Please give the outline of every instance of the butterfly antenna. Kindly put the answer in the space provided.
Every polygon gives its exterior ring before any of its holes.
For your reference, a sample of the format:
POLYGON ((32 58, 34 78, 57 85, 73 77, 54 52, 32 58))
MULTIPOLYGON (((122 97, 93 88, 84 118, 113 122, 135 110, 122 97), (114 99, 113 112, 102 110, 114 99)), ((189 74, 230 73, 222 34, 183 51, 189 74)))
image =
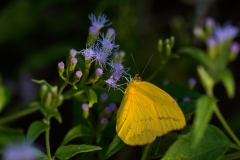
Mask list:
POLYGON ((139 74, 139 72, 137 68, 137 66, 134 59, 133 55, 131 54, 132 59, 134 63, 136 71, 137 71, 137 74, 139 74))
POLYGON ((149 63, 153 56, 153 54, 152 54, 146 65, 144 69, 140 75, 141 76, 143 74, 147 67, 149 63))

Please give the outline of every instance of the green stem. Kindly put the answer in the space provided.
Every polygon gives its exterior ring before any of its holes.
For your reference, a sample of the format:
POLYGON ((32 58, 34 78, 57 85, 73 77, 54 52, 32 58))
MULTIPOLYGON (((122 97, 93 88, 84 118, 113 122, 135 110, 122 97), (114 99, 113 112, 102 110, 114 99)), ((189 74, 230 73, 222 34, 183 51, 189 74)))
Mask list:
POLYGON ((146 144, 148 145, 145 145, 141 159, 142 160, 146 160, 148 154, 151 144, 146 144))
POLYGON ((220 159, 222 160, 228 160, 239 159, 240 157, 240 152, 235 152, 233 153, 232 153, 225 155, 220 159))
MULTIPOLYGON (((47 129, 45 133, 46 146, 48 159, 49 160, 53 159, 51 158, 50 143, 50 127, 48 128, 47 129)), ((47 119, 46 123, 50 126, 50 121, 51 120, 47 119)))
POLYGON ((37 111, 40 109, 37 107, 28 107, 27 109, 21 110, 12 114, 8 115, 4 117, 1 117, 0 120, 0 124, 4 124, 12 121, 27 115, 37 111))
POLYGON ((224 128, 225 128, 228 133, 236 143, 239 147, 240 146, 240 142, 236 135, 234 133, 231 129, 222 115, 220 111, 217 106, 216 106, 214 110, 216 115, 222 124, 224 128))
POLYGON ((64 82, 61 86, 59 90, 58 95, 60 95, 65 87, 66 87, 68 83, 64 82))

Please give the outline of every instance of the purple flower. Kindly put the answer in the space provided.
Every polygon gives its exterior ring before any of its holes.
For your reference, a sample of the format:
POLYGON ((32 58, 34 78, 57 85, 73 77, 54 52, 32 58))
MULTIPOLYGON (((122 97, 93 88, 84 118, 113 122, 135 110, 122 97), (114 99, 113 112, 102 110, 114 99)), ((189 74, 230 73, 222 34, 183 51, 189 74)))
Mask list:
POLYGON ((211 38, 208 38, 206 42, 207 44, 207 46, 212 47, 216 46, 217 42, 215 38, 213 37, 209 37, 211 38))
POLYGON ((63 69, 64 67, 64 63, 63 62, 59 62, 58 65, 58 66, 59 69, 63 69))
POLYGON ((74 66, 78 61, 77 58, 71 58, 71 62, 74 66))
POLYGON ((107 36, 111 37, 111 36, 115 35, 115 30, 112 28, 108 28, 107 35, 107 36))
POLYGON ((113 80, 118 81, 120 79, 121 75, 117 73, 114 73, 112 76, 113 80))
POLYGON ((240 50, 240 46, 239 43, 235 42, 233 42, 230 47, 230 51, 235 54, 238 54, 240 50))
POLYGON ((97 68, 95 72, 97 76, 101 76, 103 74, 103 70, 101 68, 97 68))
POLYGON ((75 56, 77 52, 75 49, 71 49, 70 52, 71 57, 75 57, 75 56))
POLYGON ((112 108, 110 107, 105 107, 105 109, 104 110, 106 114, 109 114, 112 110, 112 108))
POLYGON ((225 25, 221 27, 220 25, 217 25, 214 30, 214 35, 219 42, 223 42, 227 40, 233 39, 238 35, 239 31, 239 29, 238 28, 233 26, 230 24, 225 24, 225 25))
POLYGON ((77 71, 75 75, 76 75, 76 77, 80 79, 82 76, 82 72, 81 71, 77 71))
MULTIPOLYGON (((96 18, 94 15, 95 14, 90 14, 89 17, 90 21, 91 19, 92 26, 96 27, 98 29, 102 29, 100 28, 104 27, 105 23, 108 22, 108 19, 106 19, 106 15, 102 14, 99 15, 97 19, 96 18)), ((110 25, 109 23, 108 25, 110 25)))
POLYGON ((104 125, 106 125, 108 123, 108 119, 104 117, 101 119, 101 123, 104 125))
POLYGON ((105 81, 108 85, 110 88, 115 88, 113 89, 117 88, 117 83, 116 85, 117 81, 115 80, 114 80, 112 76, 110 78, 105 81))
POLYGON ((3 154, 3 159, 6 160, 32 160, 38 158, 38 154, 36 150, 29 144, 23 143, 19 143, 21 144, 16 144, 8 147, 4 149, 3 154))
POLYGON ((108 50, 106 51, 110 52, 114 49, 118 49, 119 47, 119 45, 115 45, 115 34, 110 36, 106 35, 108 36, 104 37, 104 34, 99 34, 101 35, 101 39, 99 39, 97 40, 101 43, 103 50, 108 50))
POLYGON ((79 53, 84 56, 85 60, 88 60, 93 59, 91 58, 95 55, 95 51, 94 51, 96 46, 94 45, 93 45, 88 48, 84 49, 81 51, 79 53))
POLYGON ((102 101, 106 101, 108 99, 108 95, 106 93, 102 93, 100 96, 100 98, 102 101))
POLYGON ((106 64, 105 64, 107 60, 107 57, 108 55, 104 53, 103 49, 102 48, 98 48, 95 52, 94 57, 94 62, 95 60, 97 64, 98 63, 101 67, 105 67, 106 64))
POLYGON ((82 105, 82 109, 85 111, 89 110, 89 107, 87 103, 83 103, 82 105))
POLYGON ((183 103, 184 102, 190 101, 190 98, 188 97, 184 97, 183 99, 183 103))
POLYGON ((97 30, 95 26, 92 26, 89 28, 89 32, 92 34, 93 34, 97 32, 97 30))
POLYGON ((188 83, 191 85, 195 85, 196 83, 196 79, 194 78, 189 78, 188 83))

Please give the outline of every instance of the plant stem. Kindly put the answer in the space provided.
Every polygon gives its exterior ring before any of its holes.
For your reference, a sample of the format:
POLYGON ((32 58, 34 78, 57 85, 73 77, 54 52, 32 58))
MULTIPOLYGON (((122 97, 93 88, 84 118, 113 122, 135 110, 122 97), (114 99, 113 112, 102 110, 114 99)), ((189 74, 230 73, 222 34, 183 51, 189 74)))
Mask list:
POLYGON ((48 159, 49 160, 53 159, 51 158, 50 143, 50 120, 48 119, 47 118, 46 122, 49 126, 49 129, 48 127, 45 133, 46 146, 48 159))
POLYGON ((4 124, 10 122, 14 120, 22 117, 37 111, 40 109, 37 107, 29 107, 23 110, 18 111, 14 113, 1 118, 0 119, 0 124, 4 124))
POLYGON ((236 143, 239 147, 240 146, 240 142, 236 135, 234 133, 231 129, 222 115, 220 111, 216 105, 214 109, 216 115, 222 124, 224 128, 225 128, 228 133, 236 143))
POLYGON ((145 145, 141 159, 142 160, 146 160, 148 154, 151 144, 146 144, 148 145, 145 145))
POLYGON ((58 95, 60 95, 65 87, 67 86, 67 83, 65 81, 61 86, 59 90, 58 95))

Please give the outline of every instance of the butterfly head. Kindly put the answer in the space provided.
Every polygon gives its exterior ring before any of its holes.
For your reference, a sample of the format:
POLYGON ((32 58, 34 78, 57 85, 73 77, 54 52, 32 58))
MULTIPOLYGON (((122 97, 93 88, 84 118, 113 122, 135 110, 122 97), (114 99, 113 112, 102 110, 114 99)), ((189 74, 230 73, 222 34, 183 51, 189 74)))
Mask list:
POLYGON ((137 73, 134 77, 134 80, 139 81, 143 80, 142 79, 140 75, 138 74, 137 73))

